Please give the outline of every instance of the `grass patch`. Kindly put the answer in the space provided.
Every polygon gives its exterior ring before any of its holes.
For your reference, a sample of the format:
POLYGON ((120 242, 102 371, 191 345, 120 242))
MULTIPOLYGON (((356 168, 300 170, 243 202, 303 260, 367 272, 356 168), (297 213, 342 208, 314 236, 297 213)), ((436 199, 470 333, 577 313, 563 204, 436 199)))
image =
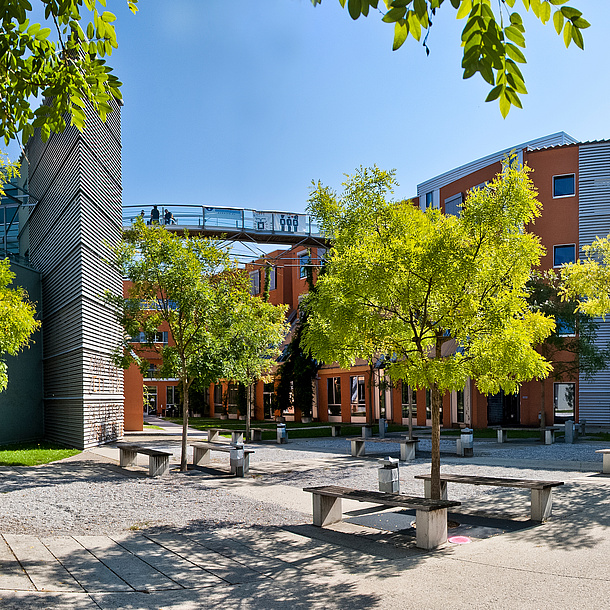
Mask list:
POLYGON ((0 446, 0 466, 33 466, 57 461, 81 453, 78 449, 67 448, 63 446, 53 443, 41 441, 37 442, 19 443, 0 446))
POLYGON ((608 442, 610 442, 610 433, 606 432, 598 432, 596 433, 588 433, 587 432, 586 437, 592 440, 608 442))
POLYGON ((153 429, 160 430, 164 429, 162 427, 150 424, 144 424, 143 427, 145 429, 153 429))

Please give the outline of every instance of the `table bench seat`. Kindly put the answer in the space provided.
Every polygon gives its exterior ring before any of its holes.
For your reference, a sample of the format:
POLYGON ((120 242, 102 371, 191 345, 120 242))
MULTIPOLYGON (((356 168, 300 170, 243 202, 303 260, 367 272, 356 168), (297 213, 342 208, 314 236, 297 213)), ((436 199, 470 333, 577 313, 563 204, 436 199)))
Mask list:
POLYGON ((243 438, 245 430, 241 430, 220 428, 207 428, 208 436, 208 441, 210 442, 219 441, 218 436, 222 433, 227 434, 231 433, 231 441, 233 444, 238 443, 243 443, 243 438))
MULTIPOLYGON (((203 466, 210 463, 210 452, 213 451, 221 452, 230 454, 232 450, 236 450, 237 446, 208 442, 195 442, 190 444, 193 448, 193 466, 203 466)), ((245 476, 249 470, 249 460, 250 454, 256 452, 251 449, 243 448, 244 458, 243 468, 239 468, 231 460, 231 472, 237 476, 245 476)))
MULTIPOLYGON (((531 521, 545 522, 551 514, 552 508, 552 488, 563 484, 565 482, 524 479, 448 474, 442 474, 441 479, 441 498, 447 499, 447 482, 476 485, 483 485, 501 487, 524 488, 531 490, 531 521)), ((431 497, 431 474, 417 475, 413 478, 424 481, 424 496, 431 497)))
POLYGON ((544 444, 549 445, 555 443, 555 433, 558 431, 564 429, 560 426, 548 426, 543 429, 538 427, 515 427, 493 426, 489 428, 497 431, 497 443, 507 443, 507 432, 514 431, 526 431, 533 432, 538 431, 542 433, 544 438, 544 444))
POLYGON ((318 487, 303 488, 303 491, 312 493, 313 507, 313 524, 319 527, 342 521, 342 499, 347 499, 363 502, 369 502, 386 506, 399 507, 416 510, 416 546, 429 550, 442 545, 447 541, 447 508, 459 506, 461 502, 444 500, 434 500, 390 493, 352 489, 338 486, 322 486, 318 487))
POLYGON ((137 453, 149 456, 149 476, 153 477, 163 475, 167 473, 169 469, 169 459, 173 452, 162 451, 131 443, 117 443, 116 445, 120 451, 120 458, 119 462, 121 467, 124 467, 136 465, 137 457, 137 453))
POLYGON ((602 473, 606 474, 610 474, 610 449, 603 449, 599 450, 596 450, 596 453, 600 453, 603 455, 602 472, 602 473))
POLYGON ((400 445, 400 461, 409 461, 415 459, 416 455, 416 446, 420 439, 410 439, 402 437, 394 438, 389 437, 381 439, 377 438, 349 437, 345 440, 349 440, 351 444, 351 455, 355 457, 361 457, 366 455, 365 450, 365 443, 392 443, 400 445))

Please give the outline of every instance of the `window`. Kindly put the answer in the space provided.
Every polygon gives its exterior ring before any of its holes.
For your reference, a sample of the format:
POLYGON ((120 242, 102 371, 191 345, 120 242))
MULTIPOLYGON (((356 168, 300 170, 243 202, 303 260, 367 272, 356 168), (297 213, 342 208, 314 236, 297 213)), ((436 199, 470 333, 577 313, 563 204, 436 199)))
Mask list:
POLYGON ((566 175, 553 176, 553 197, 556 198, 574 196, 575 194, 575 174, 568 174, 566 175))
POLYGON ((554 254, 553 265, 556 267, 569 263, 572 263, 576 261, 576 252, 574 243, 567 245, 557 245, 553 247, 554 254))
POLYGON ((460 216, 461 206, 463 202, 463 197, 461 192, 449 198, 445 199, 445 214, 448 215, 460 216))
POLYGON ((299 267, 299 279, 303 279, 307 277, 307 266, 311 264, 309 252, 304 252, 298 255, 299 267))
POLYGON ((465 411, 464 406, 464 391, 459 389, 456 393, 456 403, 457 423, 464 423, 464 415, 465 411))
POLYGON ((147 336, 144 332, 141 332, 137 335, 131 338, 131 342, 148 343, 157 343, 168 344, 168 331, 158 331, 147 336))
POLYGON ((337 416, 341 416, 341 381, 340 377, 327 378, 328 411, 329 415, 337 416))
POLYGON ((155 364, 151 363, 150 363, 147 370, 145 378, 148 379, 153 379, 156 377, 157 373, 157 368, 155 364))
POLYGON ((273 397, 275 389, 273 381, 270 383, 264 383, 263 394, 263 401, 264 419, 273 419, 273 397))
POLYGON ((364 376, 350 376, 350 383, 351 405, 351 416, 366 416, 365 384, 365 380, 364 376))
POLYGON ((416 391, 411 387, 405 383, 402 383, 402 418, 407 420, 411 414, 412 419, 417 417, 416 391))
POLYGON ((571 337, 575 336, 576 332, 575 326, 573 322, 569 322, 560 318, 555 318, 556 326, 556 332, 557 336, 562 337, 571 337))
POLYGON ((257 270, 250 273, 251 288, 250 292, 252 295, 256 295, 260 293, 260 274, 259 270, 257 270))
POLYGON ((554 383, 554 407, 555 423, 563 423, 570 419, 574 420, 575 400, 575 383, 554 383))
POLYGON ((178 402, 178 386, 167 386, 166 391, 166 404, 167 408, 174 407, 178 402))
POLYGON ((271 266, 269 270, 269 290, 271 291, 276 289, 277 285, 277 269, 275 266, 271 266))
POLYGON ((427 193, 426 192, 425 208, 427 209, 433 207, 434 203, 434 196, 433 198, 434 192, 432 191, 427 193))
MULTIPOLYGON (((431 421, 432 417, 432 406, 431 389, 426 389, 426 419, 431 421)), ((440 409, 439 411, 441 426, 443 421, 443 413, 442 396, 441 400, 440 409)))
POLYGON ((238 404, 238 385, 231 382, 228 386, 227 394, 228 392, 228 412, 231 414, 237 414, 238 410, 237 406, 238 404))
POLYGON ((223 414, 222 393, 222 386, 219 384, 214 384, 214 413, 218 413, 223 414))

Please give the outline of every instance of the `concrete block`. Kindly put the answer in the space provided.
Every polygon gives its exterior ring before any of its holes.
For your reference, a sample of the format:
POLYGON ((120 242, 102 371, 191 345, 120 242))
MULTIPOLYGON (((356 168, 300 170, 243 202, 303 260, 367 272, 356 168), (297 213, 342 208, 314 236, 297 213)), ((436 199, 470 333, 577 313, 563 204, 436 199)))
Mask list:
POLYGON ((551 514, 552 508, 552 488, 549 488, 541 490, 531 489, 531 518, 533 521, 542 522, 546 521, 551 514))
MULTIPOLYGON (((431 487, 431 480, 425 478, 424 483, 424 498, 432 498, 431 487)), ((440 485, 441 497, 440 499, 446 500, 448 499, 447 486, 447 481, 441 481, 440 485)))
POLYGON ((165 474, 169 471, 169 456, 165 455, 160 456, 151 455, 149 458, 149 476, 153 477, 157 476, 161 476, 165 474))
POLYGON ((322 527, 342 520, 342 502, 341 498, 337 498, 315 494, 312 495, 313 507, 313 524, 317 526, 322 527))
POLYGON ((443 545, 447 542, 447 509, 439 509, 432 511, 416 510, 416 546, 428 550, 436 548, 443 545))
POLYGON ((202 466, 210 462, 210 450, 205 448, 197 447, 193 447, 193 464, 195 465, 202 466))
POLYGON ((416 443, 400 443, 400 461, 410 461, 415 459, 416 455, 416 443))
POLYGON ((137 452, 121 448, 120 449, 120 466, 123 467, 136 465, 137 459, 137 452))
POLYGON ((351 442, 351 455, 355 457, 360 457, 365 455, 365 444, 364 440, 352 439, 351 442))

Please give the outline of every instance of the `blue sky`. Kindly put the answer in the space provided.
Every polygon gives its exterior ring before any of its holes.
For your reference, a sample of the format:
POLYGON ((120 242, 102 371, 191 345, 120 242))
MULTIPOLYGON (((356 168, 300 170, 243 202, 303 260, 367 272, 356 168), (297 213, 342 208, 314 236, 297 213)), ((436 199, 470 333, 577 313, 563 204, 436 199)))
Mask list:
POLYGON ((123 203, 138 205, 188 203, 304 211, 312 179, 339 188, 344 175, 359 166, 376 164, 385 169, 395 168, 400 185, 397 196, 414 196, 417 184, 444 171, 515 144, 562 130, 581 140, 610 139, 608 60, 610 56, 610 3, 606 0, 573 0, 570 4, 581 9, 592 25, 585 33, 585 51, 565 47, 551 26, 526 19, 528 64, 523 68, 530 94, 523 97, 524 110, 513 109, 504 121, 496 103, 486 104, 487 85, 478 77, 465 81, 461 78, 459 38, 463 22, 457 21, 448 1, 440 10, 429 38, 430 56, 412 39, 396 52, 391 51, 393 29, 374 13, 354 23, 336 0, 326 0, 315 9, 308 0, 225 1, 221 0, 141 0, 139 13, 133 17, 122 0, 108 0, 108 8, 116 13, 119 48, 109 60, 123 83, 123 203))

